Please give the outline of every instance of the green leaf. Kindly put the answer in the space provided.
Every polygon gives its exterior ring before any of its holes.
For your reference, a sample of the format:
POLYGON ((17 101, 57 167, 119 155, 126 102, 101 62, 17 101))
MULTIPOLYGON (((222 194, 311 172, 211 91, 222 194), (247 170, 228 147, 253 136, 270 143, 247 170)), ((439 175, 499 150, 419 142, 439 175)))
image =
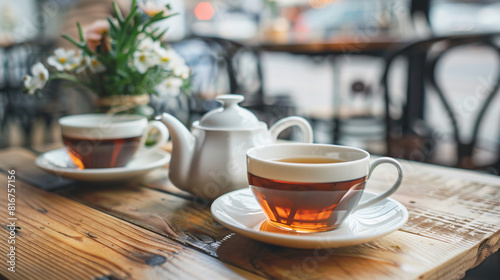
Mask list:
POLYGON ((162 16, 163 11, 162 13, 157 14, 153 17, 146 21, 142 27, 141 32, 145 32, 146 28, 150 26, 152 24, 158 21, 160 21, 169 18, 173 16, 178 15, 178 13, 171 14, 166 16, 162 16))
POLYGON ((161 39, 168 30, 168 28, 167 28, 158 35, 153 38, 155 40, 161 40, 161 39))
POLYGON ((116 26, 113 22, 112 18, 111 17, 107 17, 107 21, 109 22, 110 28, 110 32, 118 33, 118 30, 116 26))
POLYGON ((150 32, 146 34, 150 35, 152 37, 154 33, 155 33, 160 30, 160 27, 158 27, 154 29, 150 32))
MULTIPOLYGON (((125 42, 123 43, 122 47, 122 51, 125 51, 126 49, 130 49, 129 50, 132 48, 131 45, 132 44, 136 41, 139 33, 137 30, 133 30, 127 38, 125 42)), ((138 47, 134 47, 134 51, 136 48, 138 47)))
POLYGON ((77 41, 73 39, 73 38, 66 34, 64 34, 60 36, 62 37, 68 41, 72 44, 81 49, 83 48, 83 43, 75 42, 77 41))
POLYGON ((77 22, 77 26, 80 39, 81 42, 85 42, 84 34, 83 33, 80 22, 77 22))
POLYGON ((137 30, 138 25, 139 26, 141 22, 141 17, 142 15, 140 11, 136 11, 136 13, 135 13, 133 18, 134 22, 134 26, 137 30))
POLYGON ((86 42, 76 42, 76 40, 66 34, 64 34, 60 36, 62 37, 78 48, 82 50, 86 55, 91 56, 95 56, 95 54, 88 46, 86 42))
POLYGON ((132 19, 137 12, 138 14, 137 6, 132 6, 132 8, 129 14, 123 23, 123 24, 122 28, 126 26, 129 26, 132 19))
POLYGON ((112 4, 114 12, 118 21, 121 24, 122 23, 124 19, 122 14, 116 2, 114 0, 112 4))
POLYGON ((179 15, 179 13, 172 13, 174 14, 170 14, 162 17, 157 20, 158 21, 163 20, 169 18, 173 16, 179 15))
POLYGON ((119 75, 123 77, 128 79, 130 78, 130 74, 125 71, 121 69, 117 69, 116 72, 119 75))

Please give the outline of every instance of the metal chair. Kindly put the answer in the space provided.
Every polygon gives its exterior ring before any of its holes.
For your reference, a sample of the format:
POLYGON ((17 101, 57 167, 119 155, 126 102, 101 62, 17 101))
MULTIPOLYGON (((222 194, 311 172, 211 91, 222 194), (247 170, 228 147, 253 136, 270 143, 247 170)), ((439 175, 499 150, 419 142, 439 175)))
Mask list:
POLYGON ((477 163, 474 159, 475 154, 481 149, 486 149, 479 141, 479 129, 484 123, 484 116, 488 110, 493 110, 490 105, 497 95, 500 84, 500 71, 496 74, 496 78, 490 91, 484 95, 484 100, 477 100, 474 123, 470 135, 470 139, 466 139, 462 134, 465 129, 459 124, 459 112, 453 108, 449 95, 445 94, 444 90, 437 74, 437 66, 444 56, 458 47, 475 45, 484 46, 492 49, 500 57, 500 49, 495 40, 500 34, 494 33, 490 34, 437 37, 412 43, 391 54, 386 60, 384 72, 382 78, 382 86, 384 90, 386 123, 386 139, 387 155, 428 162, 435 162, 434 155, 446 136, 441 132, 433 129, 425 119, 426 101, 426 94, 435 94, 446 113, 447 119, 452 131, 452 143, 454 147, 454 160, 450 165, 461 168, 476 169, 498 174, 500 170, 500 145, 488 152, 496 158, 487 164, 477 163), (425 65, 423 70, 424 83, 419 94, 413 91, 404 104, 395 104, 389 85, 389 72, 397 58, 410 56, 414 54, 425 54, 425 65), (425 86, 432 90, 425 91, 425 86))
MULTIPOLYGON (((262 120, 270 124, 277 120, 294 113, 294 105, 289 98, 269 98, 264 96, 263 87, 262 71, 258 52, 244 44, 224 38, 203 36, 192 36, 180 42, 173 43, 172 46, 186 59, 186 63, 193 69, 194 78, 191 96, 188 101, 189 119, 186 124, 198 119, 206 112, 219 106, 217 102, 213 100, 216 95, 223 94, 240 94, 246 96, 242 106, 252 111, 262 120), (190 48, 196 48, 195 52, 186 50, 190 48)), ((182 97, 178 97, 176 102, 181 102, 183 107, 187 107, 182 97)), ((156 108, 160 110, 168 108, 156 108)))
POLYGON ((49 43, 29 42, 18 44, 14 44, 1 49, 1 62, 0 66, 2 75, 0 79, 0 143, 2 147, 21 144, 21 143, 11 143, 9 134, 13 131, 13 127, 18 126, 22 132, 22 145, 27 146, 31 145, 34 140, 33 137, 34 125, 37 121, 45 127, 43 132, 42 139, 37 139, 41 142, 49 142, 52 140, 50 131, 54 120, 61 111, 61 106, 58 105, 60 97, 55 90, 47 90, 43 98, 35 96, 23 94, 23 79, 24 75, 29 73, 32 65, 43 58, 52 45, 49 43))

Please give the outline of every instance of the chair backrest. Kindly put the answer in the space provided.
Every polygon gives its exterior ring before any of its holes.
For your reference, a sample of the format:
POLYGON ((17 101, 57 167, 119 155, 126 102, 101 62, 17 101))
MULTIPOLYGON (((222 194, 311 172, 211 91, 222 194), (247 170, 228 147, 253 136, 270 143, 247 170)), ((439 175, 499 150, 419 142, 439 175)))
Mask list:
POLYGON ((224 61, 225 68, 229 81, 229 92, 235 94, 241 94, 245 96, 248 103, 255 102, 257 103, 262 101, 263 84, 262 81, 262 71, 258 54, 251 48, 241 43, 228 39, 217 37, 196 36, 195 38, 202 40, 213 47, 213 49, 219 50, 217 56, 224 61))
POLYGON ((18 145, 21 143, 10 143, 9 136, 12 131, 22 131, 21 139, 23 144, 29 146, 33 141, 33 132, 35 122, 43 120, 46 128, 43 135, 40 140, 46 142, 50 140, 51 133, 50 129, 55 114, 59 114, 61 109, 57 106, 59 99, 57 93, 52 90, 46 90, 46 94, 41 98, 23 93, 24 81, 24 75, 29 74, 32 65, 46 57, 48 52, 52 47, 51 42, 26 42, 22 43, 10 45, 0 50, 0 142, 0 146, 18 145), (20 130, 16 129, 12 130, 14 126, 20 126, 20 130))
MULTIPOLYGON (((458 121, 464 116, 453 106, 454 100, 450 92, 445 92, 441 79, 444 75, 438 75, 437 67, 446 55, 461 46, 480 46, 491 48, 497 55, 500 62, 500 50, 495 40, 500 34, 496 33, 489 34, 436 37, 408 44, 386 58, 385 68, 382 78, 382 85, 384 89, 387 132, 387 153, 392 156, 397 156, 414 160, 431 161, 431 157, 435 151, 437 144, 446 136, 441 132, 433 129, 429 126, 429 122, 421 115, 412 114, 412 106, 424 106, 426 94, 436 94, 437 99, 444 110, 447 120, 442 120, 450 126, 454 149, 454 161, 451 165, 456 167, 476 169, 486 169, 493 173, 498 173, 500 166, 499 147, 495 147, 491 152, 495 154, 493 161, 485 166, 481 166, 473 161, 473 156, 479 148, 479 130, 484 123, 486 112, 493 110, 492 105, 500 86, 500 63, 498 63, 498 72, 494 77, 492 86, 481 97, 474 100, 475 105, 467 115, 473 118, 470 131, 465 131, 466 128, 458 121), (417 93, 418 96, 407 96, 407 100, 412 100, 419 104, 403 103, 402 114, 395 114, 393 97, 389 84, 389 73, 398 57, 410 57, 416 54, 423 55, 425 62, 422 72, 424 84, 421 92, 417 93), (463 138, 464 132, 469 136, 463 138), (425 91, 425 85, 429 90, 425 91)), ((470 93, 472 97, 478 93, 470 93)), ((500 107, 495 109, 500 112, 500 107)))
POLYGON ((245 100, 241 105, 256 114, 261 121, 271 124, 280 119, 291 115, 295 115, 295 105, 292 99, 289 95, 283 95, 265 96, 264 91, 264 82, 261 57, 261 51, 258 47, 246 45, 242 43, 227 39, 218 37, 207 37, 199 36, 197 37, 223 50, 219 55, 225 63, 227 74, 229 81, 229 89, 231 94, 240 94, 245 96, 245 100))

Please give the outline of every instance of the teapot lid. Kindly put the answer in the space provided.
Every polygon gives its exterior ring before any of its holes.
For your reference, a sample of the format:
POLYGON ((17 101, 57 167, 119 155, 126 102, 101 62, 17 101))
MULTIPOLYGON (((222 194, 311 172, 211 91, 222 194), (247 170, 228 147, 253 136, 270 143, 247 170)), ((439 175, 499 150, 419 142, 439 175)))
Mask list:
POLYGON ((218 129, 250 129, 259 126, 259 121, 255 115, 250 111, 239 106, 238 103, 242 102, 244 99, 243 95, 230 94, 226 95, 216 96, 216 100, 222 104, 222 107, 210 111, 203 116, 200 121, 200 125, 207 128, 218 129))

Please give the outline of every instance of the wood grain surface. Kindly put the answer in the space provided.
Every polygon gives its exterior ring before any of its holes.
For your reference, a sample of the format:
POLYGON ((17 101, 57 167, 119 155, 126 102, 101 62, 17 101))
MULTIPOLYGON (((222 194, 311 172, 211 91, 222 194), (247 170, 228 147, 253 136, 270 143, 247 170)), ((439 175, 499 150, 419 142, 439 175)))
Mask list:
MULTIPOLYGON (((500 180, 496 177, 411 162, 403 162, 405 178, 402 186, 393 197, 409 208, 410 220, 402 229, 377 240, 356 246, 336 249, 318 248, 311 250, 290 249, 256 242, 233 232, 214 221, 207 205, 178 190, 168 182, 165 169, 156 169, 144 184, 124 186, 94 186, 71 183, 58 188, 56 192, 66 198, 57 197, 84 207, 74 201, 93 207, 99 215, 136 227, 176 244, 182 248, 196 248, 203 255, 226 264, 230 267, 226 273, 237 273, 245 277, 261 276, 265 278, 296 279, 460 279, 467 270, 476 266, 500 247, 500 180), (245 275, 241 272, 250 272, 255 274, 245 275)), ((15 169, 22 180, 41 188, 49 188, 46 184, 52 182, 47 174, 33 165, 35 156, 32 152, 17 149, 0 152, 0 159, 13 159, 0 161, 0 170, 15 169), (47 178, 42 181, 35 178, 47 178)), ((380 192, 394 179, 396 173, 388 166, 380 166, 375 172, 367 187, 369 191, 380 192)), ((39 199, 35 192, 31 192, 35 201, 39 199)), ((43 201, 51 202, 52 198, 43 201)))
MULTIPOLYGON (((16 213, 17 221, 15 250, 17 254, 16 273, 8 272, 5 265, 1 265, 0 272, 10 279, 149 279, 172 278, 182 279, 189 278, 218 279, 253 278, 257 275, 226 265, 215 259, 164 237, 71 200, 30 186, 20 181, 16 181, 16 213)), ((5 228, 0 231, 1 240, 7 240, 9 231, 5 228)), ((2 222, 8 219, 7 211, 0 211, 2 222)), ((2 246, 0 250, 2 257, 7 254, 7 246, 2 246)), ((7 205, 6 196, 1 195, 0 205, 7 205)), ((0 180, 7 183, 7 176, 2 174, 0 180)), ((6 184, 2 184, 2 191, 6 194, 6 184)))
POLYGON ((368 38, 364 36, 352 37, 337 37, 330 40, 322 40, 303 42, 259 42, 251 41, 247 43, 256 49, 271 52, 284 52, 298 54, 318 55, 321 54, 363 54, 376 52, 377 53, 382 53, 390 51, 402 46, 405 42, 398 38, 384 37, 386 38, 368 38))

